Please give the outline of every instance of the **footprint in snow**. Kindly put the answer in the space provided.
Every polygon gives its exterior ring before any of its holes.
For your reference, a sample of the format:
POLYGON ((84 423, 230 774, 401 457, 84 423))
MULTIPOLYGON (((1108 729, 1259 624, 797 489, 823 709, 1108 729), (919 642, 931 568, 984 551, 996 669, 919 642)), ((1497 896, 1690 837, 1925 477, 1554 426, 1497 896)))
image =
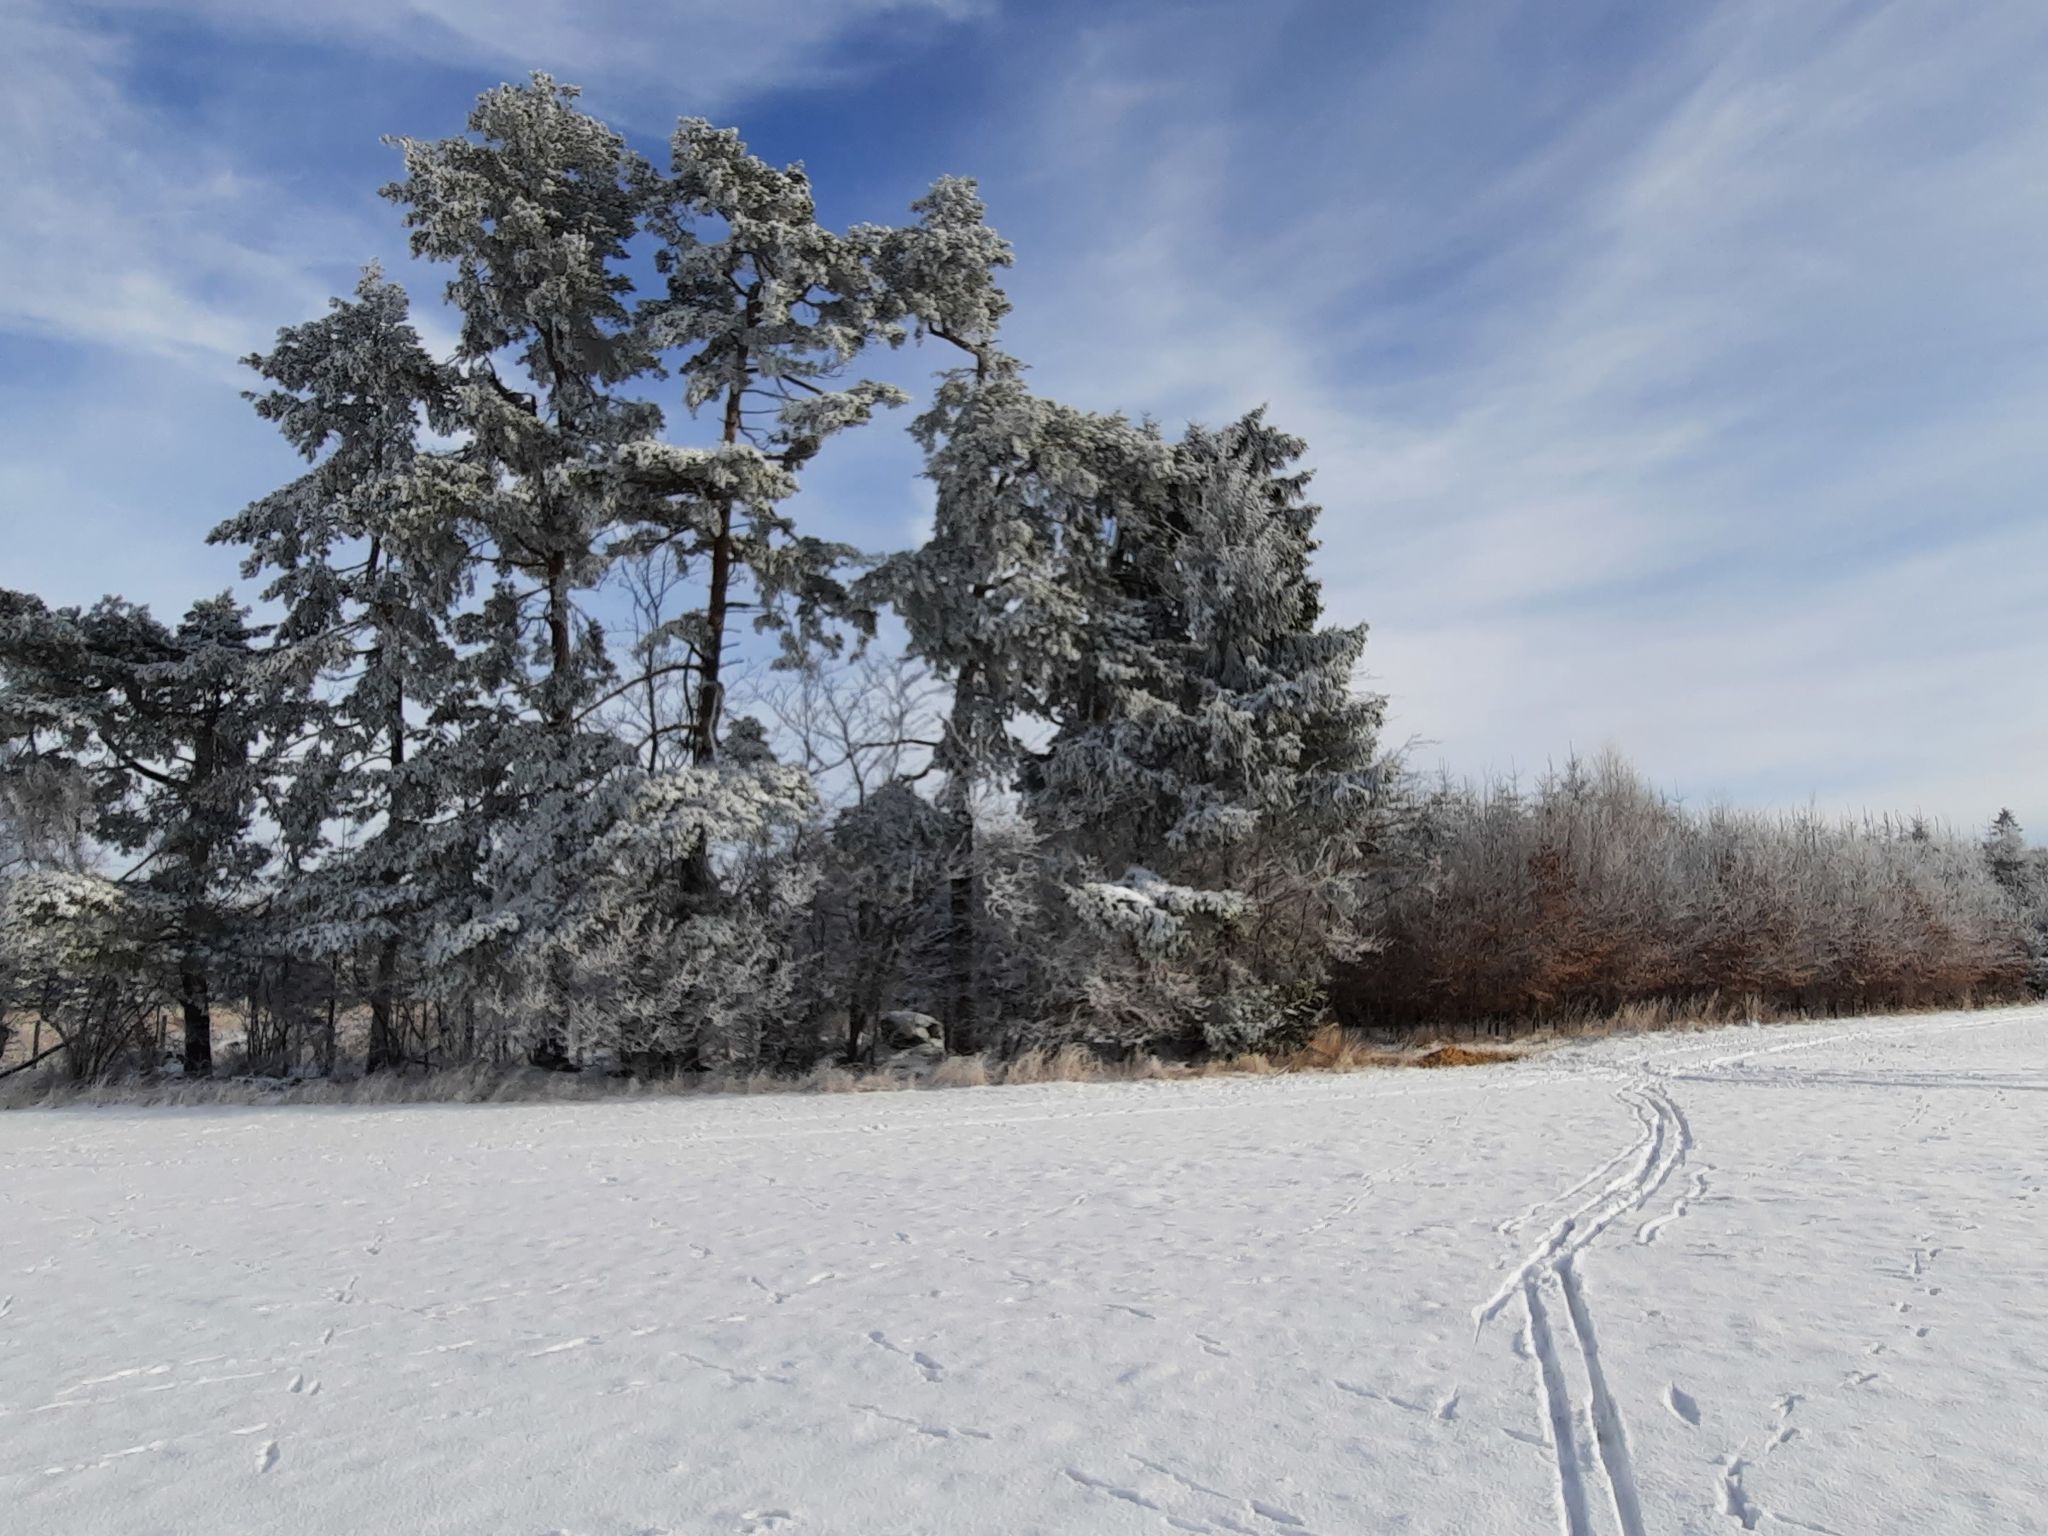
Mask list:
POLYGON ((595 1336, 579 1336, 530 1353, 526 1358, 538 1358, 596 1344, 600 1340, 595 1336))
POLYGON ((1697 1401, 1674 1383, 1669 1385, 1667 1391, 1667 1404, 1675 1415, 1690 1425, 1697 1426, 1701 1421, 1701 1414, 1697 1401))
POLYGON ((929 1381, 936 1382, 944 1377, 944 1366, 931 1356, 921 1351, 906 1350, 890 1341, 881 1330, 873 1330, 868 1335, 870 1342, 890 1353, 910 1359, 921 1371, 929 1381))
POLYGON ((259 1474, 266 1473, 275 1467, 279 1460, 280 1454, 278 1443, 274 1440, 263 1443, 257 1454, 257 1470, 259 1474))

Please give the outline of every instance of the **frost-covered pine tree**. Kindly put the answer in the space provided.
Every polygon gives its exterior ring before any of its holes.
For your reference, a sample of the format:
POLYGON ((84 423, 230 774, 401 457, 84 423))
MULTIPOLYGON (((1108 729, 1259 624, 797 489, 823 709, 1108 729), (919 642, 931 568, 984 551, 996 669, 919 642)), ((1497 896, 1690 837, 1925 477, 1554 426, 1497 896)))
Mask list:
POLYGON ((1141 1032, 1170 1021, 1216 1050, 1249 1049, 1315 1012, 1327 962, 1361 942, 1356 852, 1372 832, 1380 701, 1355 689, 1365 628, 1321 626, 1319 586, 1308 573, 1318 509, 1307 500, 1301 441, 1273 429, 1257 411, 1219 431, 1191 427, 1159 483, 1132 489, 1102 550, 1086 645, 1060 679, 1054 709, 1060 729, 1029 770, 1029 808, 1049 837, 1072 854, 1083 874, 1073 898, 1085 922, 1114 939, 1127 964, 1094 988, 1089 1007, 1141 1032))
POLYGON ((423 489, 420 432, 451 426, 455 374, 428 354, 410 320, 406 293, 372 267, 348 300, 334 300, 328 315, 281 331, 272 351, 245 360, 272 387, 249 398, 311 464, 306 472, 219 526, 212 539, 246 546, 245 577, 269 576, 263 597, 285 608, 278 637, 311 653, 329 680, 316 740, 294 760, 291 792, 281 803, 283 833, 299 874, 284 896, 297 950, 332 959, 366 949, 374 955, 366 1068, 376 1072, 403 1059, 394 1017, 403 969, 416 970, 417 939, 437 906, 447 866, 436 830, 446 806, 413 747, 438 741, 432 713, 462 686, 450 630, 454 608, 471 580, 471 555, 460 524, 423 489))
POLYGON ((125 955, 154 971, 183 1014, 185 1070, 198 1076, 212 1071, 212 1010, 220 966, 234 955, 247 904, 271 852, 251 831, 256 809, 267 797, 278 749, 302 722, 308 675, 301 653, 267 646, 241 606, 225 595, 197 603, 174 629, 139 607, 111 597, 87 609, 50 609, 32 595, 0 591, 0 724, 9 744, 0 762, 9 778, 51 774, 86 786, 90 840, 110 861, 106 869, 69 875, 41 909, 44 925, 76 918, 96 933, 118 927, 125 955))
POLYGON ((871 580, 902 617, 912 652, 950 682, 953 694, 935 764, 945 774, 939 801, 954 827, 950 903, 953 937, 947 1044, 956 1051, 977 1048, 984 978, 978 977, 975 802, 981 788, 1008 789, 1022 750, 1017 732, 1044 715, 1055 679, 1079 658, 1089 626, 1089 566, 1127 486, 1159 473, 1166 449, 1147 428, 1045 399, 1028 388, 1022 364, 999 347, 999 328, 1010 306, 994 275, 1012 261, 1008 245, 989 226, 973 181, 948 178, 915 206, 920 220, 881 245, 877 266, 922 333, 962 351, 966 361, 942 373, 930 407, 912 424, 934 492, 933 531, 922 547, 887 561, 871 580))
POLYGON ((538 74, 527 85, 498 87, 480 96, 465 134, 436 141, 398 140, 407 173, 384 192, 404 209, 414 254, 454 265, 446 296, 461 318, 449 419, 460 445, 419 466, 413 489, 423 517, 455 521, 495 568, 488 597, 455 623, 472 689, 458 728, 432 749, 438 790, 463 807, 473 866, 469 910, 448 914, 432 944, 449 964, 538 963, 536 1061, 566 1062, 560 956, 547 956, 547 935, 574 892, 578 864, 624 803, 631 754, 589 716, 614 673, 601 630, 578 599, 601 582, 625 525, 615 489, 622 460, 656 439, 660 410, 626 391, 657 366, 631 314, 627 250, 657 178, 616 132, 576 107, 577 91, 538 74))
POLYGON ((615 132, 576 108, 576 92, 539 76, 481 97, 466 136, 404 146, 408 176, 387 191, 406 208, 416 253, 456 265, 448 296, 463 317, 451 424, 460 441, 416 475, 426 516, 445 509, 497 566, 493 591, 455 623, 476 699, 439 751, 452 800, 478 821, 473 909, 435 942, 445 959, 494 954, 545 971, 528 993, 551 1023, 535 1055, 559 1063, 609 1007, 632 1048, 683 1053, 712 1015, 701 989, 724 953, 734 980, 753 962, 735 958, 763 901, 721 888, 720 873, 753 871, 803 801, 788 772, 752 746, 752 732, 723 722, 725 674, 739 615, 780 635, 786 660, 830 642, 834 619, 860 619, 833 573, 852 551, 799 532, 783 507, 820 444, 900 394, 844 373, 866 347, 901 340, 900 309, 871 270, 885 231, 823 229, 801 167, 771 168, 731 133, 690 118, 678 127, 666 176, 631 153, 615 132), (622 677, 583 601, 624 556, 660 559, 666 595, 682 604, 641 638, 634 674, 622 677), (687 719, 650 718, 644 758, 605 726, 604 709, 626 691, 661 702, 660 679, 686 683, 687 719), (715 439, 703 447, 669 441, 648 388, 666 371, 682 376, 685 407, 717 406, 715 439), (601 932, 677 963, 600 978, 601 932), (656 238, 661 291, 636 302, 626 246, 643 230, 656 238), (664 774, 660 737, 672 729, 689 767, 664 774))
POLYGON ((842 235, 820 225, 809 180, 801 164, 778 168, 750 153, 736 131, 685 117, 672 135, 671 170, 652 201, 649 225, 661 242, 655 258, 667 290, 640 307, 642 334, 683 380, 683 403, 693 416, 708 405, 716 410, 716 447, 709 451, 665 447, 645 449, 629 468, 644 528, 638 543, 660 541, 686 569, 701 572, 703 602, 657 636, 692 679, 691 715, 685 727, 691 760, 706 765, 718 756, 728 654, 736 612, 751 609, 756 628, 781 631, 787 660, 801 660, 814 645, 831 643, 829 622, 849 614, 847 596, 835 573, 854 553, 845 545, 800 534, 780 503, 796 490, 796 476, 830 437, 907 398, 891 385, 845 377, 854 360, 874 345, 900 343, 899 308, 871 271, 871 253, 888 232, 861 228, 842 235))

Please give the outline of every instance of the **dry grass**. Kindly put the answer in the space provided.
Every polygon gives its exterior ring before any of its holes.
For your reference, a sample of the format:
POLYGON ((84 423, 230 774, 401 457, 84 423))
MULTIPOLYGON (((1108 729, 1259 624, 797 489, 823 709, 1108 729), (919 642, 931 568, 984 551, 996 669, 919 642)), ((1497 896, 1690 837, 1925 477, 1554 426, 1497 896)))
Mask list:
POLYGON ((1520 1051, 1443 1046, 1428 1051, 1365 1047, 1330 1029, 1300 1049, 1275 1055, 1253 1054, 1189 1064, 1168 1064, 1151 1055, 1112 1062, 1079 1045, 1030 1050, 1006 1061, 986 1055, 950 1056, 921 1078, 855 1070, 827 1061, 796 1077, 763 1072, 656 1079, 627 1078, 482 1065, 329 1080, 226 1077, 198 1081, 140 1077, 77 1085, 48 1072, 26 1073, 0 1083, 0 1108, 137 1106, 182 1107, 301 1105, 401 1106, 418 1104, 567 1103, 709 1095, 828 1094, 1040 1084, 1188 1080, 1489 1063, 1511 1059, 1520 1051))
POLYGON ((1080 1046, 1067 1044, 1055 1050, 1029 1049, 1001 1066, 1000 1081, 1006 1084, 1027 1084, 1047 1082, 1093 1082, 1121 1076, 1115 1064, 1080 1046))
POLYGON ((1509 1050, 1477 1049, 1453 1044, 1440 1046, 1425 1052, 1412 1060, 1411 1065, 1426 1069, 1466 1067, 1491 1065, 1515 1059, 1521 1053, 1509 1050))
MULTIPOLYGON (((937 1088, 987 1087, 991 1081, 988 1059, 980 1055, 951 1056, 941 1061, 928 1080, 930 1086, 937 1088)), ((895 1086, 909 1086, 897 1080, 895 1086)))
POLYGON ((1331 1024, 1289 1052, 1170 1064, 1150 1055, 1114 1062, 1078 1045, 1028 1051, 1006 1061, 989 1055, 950 1056, 922 1078, 856 1070, 824 1061, 799 1076, 763 1072, 634 1079, 483 1064, 355 1078, 288 1080, 241 1077, 194 1081, 140 1077, 94 1084, 72 1084, 50 1071, 23 1073, 0 1082, 0 1109, 73 1106, 210 1106, 567 1103, 708 1095, 833 1094, 1034 1084, 1168 1081, 1497 1065, 1543 1051, 1568 1040, 1627 1033, 1697 1030, 1741 1023, 1802 1022, 1813 1015, 1758 1006, 1754 998, 1687 1007, 1658 1003, 1633 1004, 1609 1014, 1585 1014, 1518 1033, 1513 1045, 1448 1042, 1439 1033, 1401 1045, 1378 1043, 1331 1024))

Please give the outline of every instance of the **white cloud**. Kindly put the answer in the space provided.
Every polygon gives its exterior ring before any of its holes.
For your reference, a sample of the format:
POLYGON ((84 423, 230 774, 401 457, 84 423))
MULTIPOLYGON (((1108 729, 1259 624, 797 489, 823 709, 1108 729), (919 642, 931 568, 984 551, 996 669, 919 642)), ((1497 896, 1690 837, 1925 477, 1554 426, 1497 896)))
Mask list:
POLYGON ((0 50, 0 134, 9 150, 0 161, 0 203, 9 210, 9 235, 0 245, 0 330, 183 357, 217 376, 231 372, 232 359, 267 338, 282 317, 304 314, 327 291, 314 268, 351 244, 333 217, 294 206, 280 190, 250 180, 222 147, 195 140, 131 99, 123 83, 130 60, 125 42, 77 24, 50 8, 17 0, 0 10, 8 44, 0 50))
POLYGON ((666 109, 680 88, 699 109, 715 110, 755 92, 840 78, 853 66, 840 47, 865 29, 898 20, 922 23, 969 18, 982 10, 981 0, 353 0, 346 4, 283 4, 264 0, 98 0, 108 10, 172 11, 252 33, 308 38, 439 63, 477 63, 505 69, 513 79, 539 67, 628 98, 651 86, 661 88, 666 109))
POLYGON ((1614 741, 1685 791, 1905 806, 1972 820, 2005 799, 2048 826, 2048 763, 2040 731, 2048 642, 2026 572, 2044 568, 2038 487, 2048 482, 2048 208, 2038 167, 2048 163, 2048 13, 1907 3, 1788 8, 1742 0, 1562 91, 1488 40, 1553 8, 1493 5, 1482 28, 1451 18, 1360 62, 1354 89, 1250 79, 1258 58, 1242 37, 1136 26, 1094 34, 1046 105, 1029 183, 1087 211, 1024 243, 1020 328, 1048 386, 1169 416, 1232 412, 1262 401, 1311 441, 1327 515, 1322 569, 1334 614, 1375 623, 1371 666, 1394 700, 1396 729, 1430 737, 1454 766, 1540 766, 1547 757, 1614 741))
MULTIPOLYGON (((174 13, 215 28, 315 38, 447 63, 503 62, 509 74, 550 61, 624 97, 641 84, 687 80, 693 104, 826 74, 847 31, 895 13, 965 15, 970 7, 942 0, 878 3, 783 0, 742 6, 496 5, 365 3, 351 7, 242 5, 230 0, 97 6, 56 0, 0 0, 0 203, 9 213, 0 251, 0 337, 53 376, 32 388, 17 360, 0 423, 0 527, 8 553, 3 581, 75 603, 115 589, 169 612, 233 579, 234 555, 200 542, 217 519, 295 470, 288 450, 235 396, 250 381, 237 359, 267 344, 277 327, 316 313, 369 256, 403 259, 403 228, 366 204, 360 188, 323 184, 314 166, 284 182, 254 173, 246 150, 195 115, 186 120, 153 107, 143 89, 153 66, 144 28, 174 13)), ((430 301, 417 315, 431 342, 444 321, 430 301)), ((430 273, 407 273, 424 300, 439 287, 430 273)))
MULTIPOLYGON (((1169 420, 1271 402, 1277 420, 1304 433, 1327 511, 1322 569, 1337 617, 1371 620, 1370 666, 1394 699, 1396 731, 1420 733, 1456 767, 1537 766, 1571 748, 1616 743, 1688 794, 1903 806, 1972 820, 2004 800, 2048 828, 2047 634, 2030 574, 2048 568, 2039 487, 2048 483, 2048 11, 1920 2, 1789 6, 1729 0, 1614 40, 1610 20, 1532 0, 1429 8, 1416 26, 1365 24, 1367 8, 1311 5, 1124 10, 1072 37, 1019 27, 1016 78, 933 168, 983 170, 998 221, 1019 241, 1015 332, 1046 386, 1092 404, 1150 410, 1169 420)), ((356 6, 274 5, 263 0, 0 0, 0 329, 77 343, 94 360, 68 407, 18 414, 0 504, 19 561, 34 508, 94 509, 93 524, 122 527, 120 572, 146 595, 150 571, 173 571, 182 592, 206 571, 180 553, 267 466, 227 419, 233 361, 281 323, 312 312, 361 257, 392 249, 392 226, 356 225, 250 173, 232 146, 187 132, 129 90, 127 13, 171 12, 228 30, 511 74, 540 63, 582 80, 600 110, 687 92, 718 111, 742 94, 838 76, 861 37, 981 13, 985 0, 761 0, 743 5, 364 0, 356 6), (149 458, 161 504, 131 464, 104 473, 92 445, 131 429, 150 441, 97 456, 149 458), (227 410, 178 397, 183 372, 227 410)), ((862 453, 835 485, 889 513, 904 505, 900 451, 862 453)), ((52 585, 93 550, 58 538, 43 550, 52 585)))

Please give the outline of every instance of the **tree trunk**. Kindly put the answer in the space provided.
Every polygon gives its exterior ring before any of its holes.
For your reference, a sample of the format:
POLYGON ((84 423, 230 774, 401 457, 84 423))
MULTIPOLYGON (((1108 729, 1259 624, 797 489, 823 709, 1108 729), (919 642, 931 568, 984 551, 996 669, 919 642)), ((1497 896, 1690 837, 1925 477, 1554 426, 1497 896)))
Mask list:
POLYGON ((693 761, 701 766, 710 763, 716 756, 717 730, 723 705, 722 654, 729 609, 729 592, 732 570, 732 537, 733 505, 729 499, 722 501, 719 510, 719 532, 711 552, 706 608, 706 648, 700 662, 698 695, 692 734, 693 761))
POLYGON ((183 1063, 186 1076, 211 1076, 213 1069, 209 985, 205 967, 198 957, 187 955, 180 970, 180 987, 184 1026, 183 1063))
MULTIPOLYGON (((551 669, 544 712, 547 723, 567 739, 574 727, 569 689, 572 654, 566 557, 556 553, 548 558, 548 597, 547 622, 550 640, 551 669)), ((528 1054, 531 1065, 553 1071, 574 1070, 567 1047, 566 1018, 570 979, 567 958, 557 953, 549 959, 546 999, 539 1035, 528 1054)))
POLYGON ((551 668, 544 714, 549 724, 564 731, 571 725, 571 702, 568 692, 573 653, 566 556, 556 553, 549 556, 547 562, 548 599, 546 619, 549 635, 551 668))
POLYGON ((956 864, 949 880, 949 939, 953 988, 952 1004, 946 1021, 945 1048, 951 1054, 967 1054, 977 1049, 978 1025, 978 999, 976 993, 976 918, 974 892, 975 831, 971 810, 963 804, 956 813, 956 864))
MULTIPOLYGON (((396 619, 389 606, 380 602, 378 612, 378 646, 381 662, 389 680, 385 730, 391 775, 386 804, 388 836, 394 848, 402 846, 408 827, 405 798, 400 783, 405 762, 404 674, 395 638, 396 619)), ((394 931, 379 942, 371 995, 371 1024, 365 1063, 366 1074, 403 1066, 403 1053, 392 1018, 400 957, 400 939, 394 931)), ((380 879, 388 890, 401 882, 397 869, 387 866, 380 879)), ((373 545, 373 569, 380 552, 373 545)), ((332 1071, 331 1044, 328 1071, 332 1071)), ((556 666, 562 665, 558 650, 556 666)))
MULTIPOLYGON (((706 632, 704 652, 700 660, 698 696, 693 725, 692 760, 700 765, 711 763, 716 753, 716 734, 723 703, 721 675, 724 640, 729 611, 729 594, 733 563, 733 501, 728 495, 719 501, 719 531, 712 546, 706 598, 706 632)), ((738 443, 742 430, 742 385, 736 383, 728 393, 721 437, 727 445, 738 443)), ((744 375, 746 364, 744 354, 739 362, 744 375)))
POLYGON ((402 1066, 403 1056, 394 1022, 393 1013, 399 953, 399 941, 395 935, 385 938, 379 945, 370 1000, 371 1019, 364 1071, 372 1073, 402 1066))
POLYGON ((952 1054, 966 1054, 978 1048, 977 919, 974 884, 976 844, 972 802, 971 750, 967 736, 968 701, 976 684, 976 669, 970 664, 956 680, 952 715, 941 748, 945 787, 939 803, 952 822, 953 863, 948 882, 948 943, 951 996, 945 1020, 945 1049, 952 1054))
MULTIPOLYGON (((727 496, 719 501, 719 530, 712 546, 706 598, 706 630, 703 653, 699 659, 698 687, 691 732, 692 762, 705 767, 716 759, 717 733, 723 708, 722 663, 733 567, 733 501, 727 496)), ((714 884, 707 833, 701 832, 681 871, 684 896, 698 901, 710 895, 714 884)), ((742 425, 742 384, 735 384, 728 393, 722 432, 722 440, 730 445, 740 440, 742 425)), ((743 354, 740 365, 743 372, 747 364, 743 354)))

